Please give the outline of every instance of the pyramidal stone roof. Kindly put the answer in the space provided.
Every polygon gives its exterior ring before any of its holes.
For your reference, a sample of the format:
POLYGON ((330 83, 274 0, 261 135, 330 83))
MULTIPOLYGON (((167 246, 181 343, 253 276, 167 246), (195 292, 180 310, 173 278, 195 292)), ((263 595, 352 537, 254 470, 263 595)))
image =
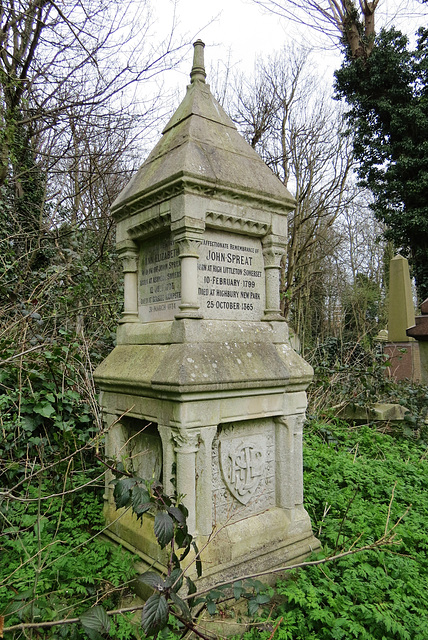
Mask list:
POLYGON ((164 129, 162 137, 139 170, 113 203, 112 213, 119 217, 124 214, 128 206, 143 205, 146 198, 152 200, 158 193, 159 201, 170 186, 204 187, 228 193, 234 198, 241 197, 264 201, 290 209, 294 203, 294 198, 283 184, 238 132, 233 122, 211 93, 209 85, 205 83, 204 52, 204 43, 199 40, 194 43, 194 57, 192 70, 190 75, 191 81, 184 99, 164 129))

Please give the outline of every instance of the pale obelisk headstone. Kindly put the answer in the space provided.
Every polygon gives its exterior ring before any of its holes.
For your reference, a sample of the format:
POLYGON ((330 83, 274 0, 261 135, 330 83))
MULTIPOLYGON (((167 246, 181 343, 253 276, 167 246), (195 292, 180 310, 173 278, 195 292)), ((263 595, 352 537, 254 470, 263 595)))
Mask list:
POLYGON ((390 370, 391 376, 398 380, 408 379, 414 381, 419 381, 420 374, 419 348, 415 340, 406 333, 406 329, 415 325, 415 315, 408 261, 400 255, 396 255, 390 262, 389 303, 388 314, 388 341, 384 347, 384 351, 388 356, 391 363, 390 370))

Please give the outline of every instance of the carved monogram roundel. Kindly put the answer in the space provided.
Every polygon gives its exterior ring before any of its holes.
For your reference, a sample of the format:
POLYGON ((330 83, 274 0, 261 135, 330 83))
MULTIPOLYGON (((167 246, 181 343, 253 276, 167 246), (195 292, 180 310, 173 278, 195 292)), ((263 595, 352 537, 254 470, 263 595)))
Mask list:
POLYGON ((259 484, 264 474, 266 455, 266 448, 265 439, 261 436, 254 436, 248 439, 222 439, 219 444, 220 460, 221 471, 225 484, 232 495, 245 506, 256 493, 259 484))

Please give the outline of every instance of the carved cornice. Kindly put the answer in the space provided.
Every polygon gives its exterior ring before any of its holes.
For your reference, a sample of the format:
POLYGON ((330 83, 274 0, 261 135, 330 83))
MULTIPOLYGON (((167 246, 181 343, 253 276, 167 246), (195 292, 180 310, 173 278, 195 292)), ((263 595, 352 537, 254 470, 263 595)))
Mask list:
POLYGON ((206 225, 213 228, 238 232, 257 237, 264 237, 270 230, 270 225, 256 220, 242 218, 238 216, 227 214, 211 212, 206 212, 206 225))
POLYGON ((154 217, 133 226, 128 229, 128 233, 131 238, 135 239, 157 234, 166 229, 169 229, 171 225, 171 216, 170 212, 166 212, 162 213, 159 213, 154 217))
POLYGON ((208 197, 223 198, 239 202, 256 203, 262 208, 275 211, 284 215, 295 207, 294 199, 280 199, 263 194, 248 191, 223 185, 205 180, 201 180, 200 176, 189 176, 177 175, 168 183, 155 185, 151 191, 147 191, 127 201, 122 201, 112 209, 112 215, 117 222, 155 205, 169 200, 182 193, 194 193, 208 197))

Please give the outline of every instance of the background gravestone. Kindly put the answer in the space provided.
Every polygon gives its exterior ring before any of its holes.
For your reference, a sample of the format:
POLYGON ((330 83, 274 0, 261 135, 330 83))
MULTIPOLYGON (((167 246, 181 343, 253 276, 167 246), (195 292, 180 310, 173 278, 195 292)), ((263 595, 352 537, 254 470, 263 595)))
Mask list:
MULTIPOLYGON (((203 552, 204 579, 209 583, 255 571, 272 569, 303 558, 319 545, 312 533, 310 520, 303 506, 302 432, 306 406, 306 388, 312 378, 312 368, 289 346, 287 325, 280 313, 279 283, 280 263, 287 244, 287 213, 295 206, 292 196, 238 132, 206 85, 202 42, 196 42, 190 83, 183 101, 165 129, 161 140, 111 208, 117 223, 117 247, 123 260, 125 301, 116 347, 94 374, 101 391, 101 403, 107 430, 106 455, 125 461, 129 468, 148 478, 161 479, 167 491, 181 494, 189 511, 188 524, 201 549, 212 533, 217 533, 203 552)), ((119 516, 115 509, 111 487, 107 484, 106 515, 109 535, 134 548, 149 565, 163 560, 145 515, 142 527, 127 511, 119 516)))
POLYGON ((389 296, 388 313, 388 334, 387 341, 384 346, 384 351, 390 362, 389 372, 392 377, 397 380, 409 379, 415 382, 420 382, 421 376, 419 345, 411 335, 406 333, 407 328, 412 327, 415 323, 415 314, 408 260, 398 254, 390 262, 389 296))

